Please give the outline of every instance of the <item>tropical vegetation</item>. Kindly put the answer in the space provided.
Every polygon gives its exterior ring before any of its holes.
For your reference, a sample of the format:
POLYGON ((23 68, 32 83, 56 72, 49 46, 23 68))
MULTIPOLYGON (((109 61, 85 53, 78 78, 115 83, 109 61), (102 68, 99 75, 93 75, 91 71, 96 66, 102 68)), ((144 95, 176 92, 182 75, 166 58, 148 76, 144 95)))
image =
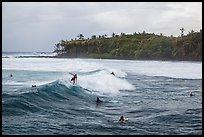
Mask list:
POLYGON ((185 60, 198 61, 202 61, 202 29, 198 32, 193 31, 193 30, 186 35, 183 34, 184 29, 182 27, 181 31, 181 35, 176 37, 172 36, 165 36, 161 34, 148 33, 144 32, 146 31, 130 34, 121 33, 120 35, 116 35, 113 31, 113 34, 108 38, 106 34, 97 36, 92 34, 91 38, 87 38, 85 39, 83 34, 79 34, 76 39, 66 40, 61 40, 59 43, 55 44, 55 48, 54 52, 57 52, 58 57, 81 58, 92 58, 115 59, 124 59, 147 60, 185 60))

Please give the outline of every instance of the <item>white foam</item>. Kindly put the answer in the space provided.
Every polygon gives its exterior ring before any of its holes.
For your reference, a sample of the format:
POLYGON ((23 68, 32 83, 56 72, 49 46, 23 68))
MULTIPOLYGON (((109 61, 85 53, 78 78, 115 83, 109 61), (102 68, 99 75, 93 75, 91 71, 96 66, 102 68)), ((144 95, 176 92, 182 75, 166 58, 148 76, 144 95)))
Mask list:
POLYGON ((30 86, 34 85, 38 86, 53 82, 55 80, 51 80, 39 81, 31 80, 33 81, 17 81, 7 80, 1 83, 4 85, 14 85, 19 86, 20 85, 28 87, 32 87, 30 86))
POLYGON ((120 90, 133 90, 135 89, 133 85, 132 85, 127 81, 124 79, 122 79, 110 74, 109 72, 105 71, 100 71, 100 72, 89 75, 83 75, 81 76, 79 75, 77 80, 78 84, 84 88, 89 89, 89 90, 99 92, 103 94, 118 94, 120 90))
POLYGON ((99 70, 97 69, 105 70, 110 73, 113 71, 118 77, 124 77, 128 71, 128 73, 147 75, 152 76, 163 76, 177 78, 200 79, 202 79, 202 62, 189 62, 181 61, 177 62, 165 61, 141 61, 119 60, 110 60, 88 59, 66 59, 46 58, 2 58, 2 69, 17 70, 26 70, 41 71, 76 72, 87 72, 91 70, 99 70))
POLYGON ((130 66, 126 69, 128 69, 127 71, 137 74, 141 74, 151 76, 162 76, 175 78, 179 78, 196 79, 202 79, 202 62, 193 62, 181 61, 177 62, 165 61, 134 61, 134 63, 128 65, 130 66))

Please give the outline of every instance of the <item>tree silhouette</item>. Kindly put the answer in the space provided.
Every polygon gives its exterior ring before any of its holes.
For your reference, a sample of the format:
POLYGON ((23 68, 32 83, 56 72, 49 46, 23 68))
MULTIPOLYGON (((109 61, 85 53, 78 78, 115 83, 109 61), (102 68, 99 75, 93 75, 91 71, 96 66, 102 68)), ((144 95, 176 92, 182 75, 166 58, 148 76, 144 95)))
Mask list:
POLYGON ((115 37, 115 33, 113 31, 112 36, 113 37, 115 37))
POLYGON ((181 30, 181 37, 185 36, 184 35, 184 28, 179 29, 181 30))
POLYGON ((77 36, 79 40, 83 40, 84 38, 83 34, 81 33, 77 36))

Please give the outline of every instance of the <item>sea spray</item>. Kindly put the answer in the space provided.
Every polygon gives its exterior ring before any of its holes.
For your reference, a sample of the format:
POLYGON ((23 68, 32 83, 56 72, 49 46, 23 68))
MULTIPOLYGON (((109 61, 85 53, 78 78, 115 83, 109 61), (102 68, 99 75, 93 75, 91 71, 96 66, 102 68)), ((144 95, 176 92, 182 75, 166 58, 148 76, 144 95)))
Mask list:
POLYGON ((133 85, 132 85, 126 80, 122 78, 112 75, 108 72, 104 70, 100 70, 102 71, 98 72, 88 75, 83 75, 78 77, 78 84, 84 88, 88 89, 92 91, 98 92, 104 94, 115 94, 119 93, 120 90, 133 90, 135 89, 133 85))

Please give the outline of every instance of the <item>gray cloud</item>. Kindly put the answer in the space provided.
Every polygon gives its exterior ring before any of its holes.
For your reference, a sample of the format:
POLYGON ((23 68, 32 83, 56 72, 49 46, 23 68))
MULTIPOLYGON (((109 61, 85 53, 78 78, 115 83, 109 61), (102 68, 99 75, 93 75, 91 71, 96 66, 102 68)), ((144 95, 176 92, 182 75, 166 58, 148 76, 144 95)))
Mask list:
POLYGON ((127 33, 141 32, 145 30, 147 32, 162 33, 165 35, 171 35, 178 36, 180 32, 179 28, 184 27, 186 33, 191 30, 198 31, 202 28, 202 2, 147 2, 149 3, 141 2, 117 2, 113 3, 109 2, 96 3, 92 2, 54 2, 56 3, 48 2, 17 2, 19 3, 11 2, 2 2, 2 25, 3 51, 54 51, 54 44, 63 39, 69 40, 76 37, 79 33, 83 33, 86 38, 92 36, 93 34, 100 35, 106 34, 110 36, 113 32, 120 33, 122 32, 127 33))

